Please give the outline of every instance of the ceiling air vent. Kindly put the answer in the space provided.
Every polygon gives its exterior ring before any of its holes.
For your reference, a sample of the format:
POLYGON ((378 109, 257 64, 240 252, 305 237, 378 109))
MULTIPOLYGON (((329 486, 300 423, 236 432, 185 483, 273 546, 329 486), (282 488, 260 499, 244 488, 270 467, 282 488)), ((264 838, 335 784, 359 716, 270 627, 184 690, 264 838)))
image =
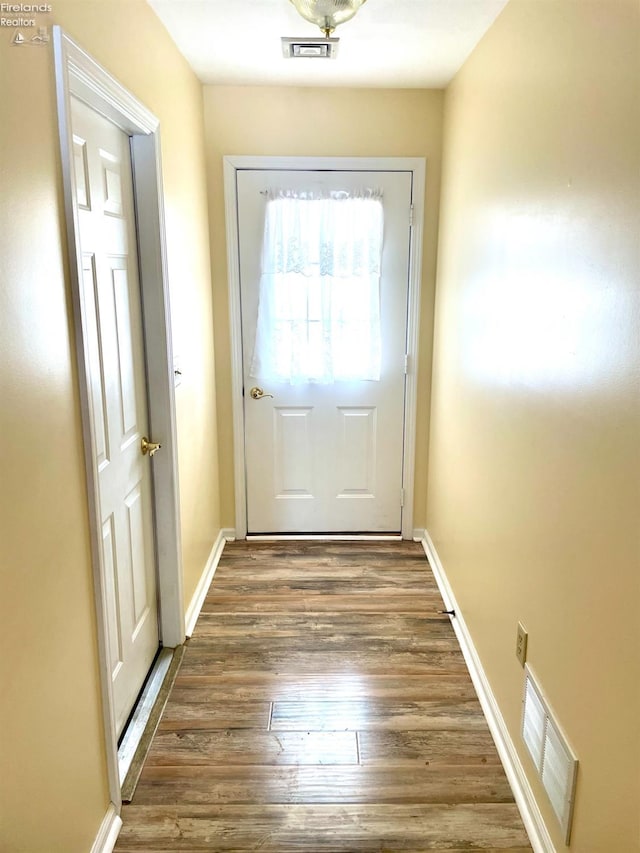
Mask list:
POLYGON ((338 38, 303 38, 281 37, 284 58, 301 58, 324 59, 331 59, 336 58, 339 40, 338 38))

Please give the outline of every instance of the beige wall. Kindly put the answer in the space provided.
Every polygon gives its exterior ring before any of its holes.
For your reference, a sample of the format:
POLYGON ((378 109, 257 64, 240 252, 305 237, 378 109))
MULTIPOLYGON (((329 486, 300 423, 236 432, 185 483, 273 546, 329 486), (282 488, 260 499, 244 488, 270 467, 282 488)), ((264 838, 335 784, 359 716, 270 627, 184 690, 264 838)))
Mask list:
POLYGON ((427 158, 427 177, 421 321, 423 340, 420 353, 419 376, 421 392, 419 396, 415 517, 423 519, 425 509, 430 376, 431 372, 431 338, 440 175, 442 91, 231 87, 205 86, 204 92, 210 199, 210 210, 219 421, 221 496, 223 526, 234 527, 233 454, 229 328, 222 164, 223 155, 358 156, 411 156, 427 158))
MULTIPOLYGON (((51 49, 10 46, 8 31, 1 30, 0 57, 3 91, 0 106, 0 252, 2 275, 0 294, 1 399, 0 422, 2 620, 3 634, 0 765, 0 849, 36 853, 83 853, 90 849, 108 803, 99 690, 96 639, 79 408, 66 259, 51 49)), ((211 303, 203 137, 201 86, 144 0, 57 0, 46 23, 59 23, 161 118, 169 267, 176 350, 182 358, 183 382, 177 393, 185 596, 188 604, 219 529, 211 303)))
MULTIPOLYGON (((523 673, 514 655, 517 620, 529 630, 529 659, 580 760, 572 851, 576 853, 628 853, 638 850, 640 712, 639 689, 640 524, 640 314, 638 226, 639 180, 639 6, 634 0, 512 0, 447 92, 427 525, 455 591, 514 741, 517 745, 523 673)), ((537 784, 533 784, 558 849, 564 849, 555 821, 537 784)), ((532 764, 521 747, 522 764, 530 773, 532 764)))

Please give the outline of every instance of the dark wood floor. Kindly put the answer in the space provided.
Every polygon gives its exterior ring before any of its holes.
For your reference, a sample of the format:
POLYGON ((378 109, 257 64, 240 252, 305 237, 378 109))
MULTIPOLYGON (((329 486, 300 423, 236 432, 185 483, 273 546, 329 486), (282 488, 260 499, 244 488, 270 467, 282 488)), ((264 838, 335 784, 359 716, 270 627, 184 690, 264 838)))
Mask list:
POLYGON ((415 543, 315 542, 229 543, 226 547, 131 804, 123 808, 123 827, 116 851, 319 851, 493 851, 527 853, 532 851, 447 616, 436 614, 442 603, 421 547, 415 543))

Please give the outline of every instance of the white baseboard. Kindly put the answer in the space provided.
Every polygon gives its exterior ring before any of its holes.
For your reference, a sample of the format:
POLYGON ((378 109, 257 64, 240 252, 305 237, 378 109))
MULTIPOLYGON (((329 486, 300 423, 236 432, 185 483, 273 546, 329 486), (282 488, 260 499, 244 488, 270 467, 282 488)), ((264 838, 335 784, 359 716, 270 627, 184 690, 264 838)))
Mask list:
POLYGON ((427 531, 417 531, 413 533, 423 532, 421 541, 447 610, 455 610, 455 616, 451 621, 495 743, 532 846, 535 853, 557 853, 543 819, 512 739, 490 685, 476 649, 436 549, 427 531))
POLYGON ((112 853, 122 826, 122 820, 118 814, 115 805, 111 803, 103 820, 97 835, 91 849, 91 853, 112 853))
POLYGON ((190 637, 193 632, 205 598, 222 554, 226 542, 235 539, 235 532, 228 528, 222 528, 215 541, 201 577, 187 609, 185 615, 185 628, 186 636, 190 637))

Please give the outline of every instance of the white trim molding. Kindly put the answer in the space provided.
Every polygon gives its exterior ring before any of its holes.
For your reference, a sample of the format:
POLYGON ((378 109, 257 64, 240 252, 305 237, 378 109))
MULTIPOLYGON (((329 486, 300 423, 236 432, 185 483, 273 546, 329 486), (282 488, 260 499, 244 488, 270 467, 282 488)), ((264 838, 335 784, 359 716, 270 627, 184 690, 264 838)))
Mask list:
POLYGON ((223 158, 231 353, 234 459, 235 505, 235 525, 238 538, 245 538, 247 534, 247 507, 244 435, 243 382, 238 221, 237 212, 237 172, 245 169, 266 170, 389 171, 412 172, 412 209, 408 283, 407 344, 408 365, 405 388, 403 482, 404 504, 402 516, 402 538, 411 540, 413 533, 413 515, 417 405, 418 394, 417 375, 422 267, 422 256, 426 163, 425 158, 379 157, 306 157, 238 156, 230 155, 223 158))
POLYGON ((235 532, 228 528, 222 528, 215 541, 199 582, 187 608, 185 618, 187 638, 192 635, 205 599, 224 549, 226 542, 235 540, 235 532))
POLYGON ((419 538, 432 570, 447 610, 455 610, 455 616, 451 621, 481 705, 522 818, 526 830, 535 853, 557 853, 546 826, 503 716, 494 695, 471 636, 437 551, 428 531, 415 530, 414 534, 423 533, 419 538))
POLYGON ((82 255, 75 184, 71 113, 71 97, 76 98, 114 123, 130 136, 136 207, 145 216, 137 216, 141 300, 143 309, 150 428, 164 449, 153 466, 154 498, 154 526, 160 611, 160 638, 165 647, 174 647, 183 643, 185 637, 180 532, 176 427, 167 266, 166 259, 158 119, 58 26, 53 26, 53 38, 59 136, 70 275, 70 289, 73 305, 76 355, 81 406, 100 675, 109 789, 112 805, 117 815, 121 806, 116 730, 108 647, 108 619, 105 567, 103 563, 95 446, 96 442, 91 401, 87 315, 82 295, 82 255))
POLYGON ((110 804, 91 848, 90 853, 112 853, 122 826, 122 821, 114 805, 110 804))

